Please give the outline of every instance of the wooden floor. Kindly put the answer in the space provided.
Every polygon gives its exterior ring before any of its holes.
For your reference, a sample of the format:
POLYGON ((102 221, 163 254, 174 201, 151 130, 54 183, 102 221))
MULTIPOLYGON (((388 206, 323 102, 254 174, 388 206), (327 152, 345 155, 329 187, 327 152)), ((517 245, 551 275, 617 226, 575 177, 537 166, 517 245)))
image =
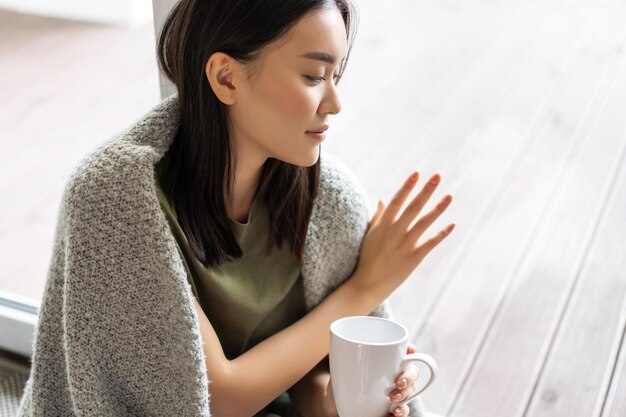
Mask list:
MULTIPOLYGON (((436 381, 422 396, 428 409, 452 417, 622 417, 626 415, 626 87, 626 3, 617 0, 545 1, 493 1, 389 0, 383 3, 361 0, 360 32, 341 85, 342 113, 333 118, 323 150, 340 156, 367 188, 373 208, 378 198, 388 201, 406 176, 416 169, 426 178, 438 170, 444 178, 432 202, 451 192, 455 199, 445 215, 427 232, 431 234, 452 221, 458 224, 453 233, 437 247, 392 297, 397 320, 409 327, 419 351, 430 353, 440 365, 436 381)), ((131 34, 110 28, 27 19, 1 13, 0 18, 0 187, 5 203, 0 206, 0 279, 24 293, 39 296, 44 279, 60 190, 72 164, 90 147, 122 128, 156 101, 150 28, 131 34), (16 39, 7 42, 6 32, 16 39)))
POLYGON ((23 15, 0 10, 0 196, 0 289, 36 299, 41 298, 51 251, 55 223, 62 190, 72 167, 93 147, 125 128, 159 101, 158 73, 154 56, 154 31, 151 24, 137 30, 132 30, 23 15))

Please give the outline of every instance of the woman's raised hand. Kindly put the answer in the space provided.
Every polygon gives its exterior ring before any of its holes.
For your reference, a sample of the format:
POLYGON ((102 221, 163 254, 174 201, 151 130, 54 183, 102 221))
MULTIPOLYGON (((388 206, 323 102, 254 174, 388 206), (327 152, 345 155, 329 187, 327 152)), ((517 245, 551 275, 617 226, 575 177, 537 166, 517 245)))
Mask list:
POLYGON ((454 222, 427 240, 420 242, 424 232, 445 210, 453 199, 449 193, 430 211, 413 223, 438 185, 441 179, 439 174, 433 175, 422 189, 400 214, 400 212, 407 198, 417 182, 419 174, 415 171, 396 193, 387 207, 380 200, 377 210, 369 224, 361 246, 357 272, 353 277, 353 283, 380 299, 386 298, 407 278, 433 248, 441 242, 454 228, 454 222))

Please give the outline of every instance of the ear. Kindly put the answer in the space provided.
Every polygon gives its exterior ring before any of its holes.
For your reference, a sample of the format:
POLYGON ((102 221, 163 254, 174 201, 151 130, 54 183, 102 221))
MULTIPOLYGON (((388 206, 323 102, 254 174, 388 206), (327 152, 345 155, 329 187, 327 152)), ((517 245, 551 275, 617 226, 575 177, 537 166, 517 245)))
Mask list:
POLYGON ((236 86, 235 74, 239 64, 235 59, 222 52, 215 52, 210 56, 205 68, 205 73, 212 89, 220 101, 230 106, 236 102, 236 95, 237 91, 236 86))

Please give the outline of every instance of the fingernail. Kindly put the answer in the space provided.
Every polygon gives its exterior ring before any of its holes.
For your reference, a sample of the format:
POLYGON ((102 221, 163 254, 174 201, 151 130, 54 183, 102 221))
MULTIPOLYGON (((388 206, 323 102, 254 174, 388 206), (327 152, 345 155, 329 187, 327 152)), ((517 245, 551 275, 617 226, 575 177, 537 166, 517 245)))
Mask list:
POLYGON ((431 178, 430 183, 434 185, 438 184, 440 180, 440 178, 439 174, 436 174, 431 178))
POLYGON ((419 173, 415 172, 413 173, 409 176, 409 180, 413 182, 416 182, 418 178, 418 174, 419 173))
POLYGON ((408 380, 405 378, 403 378, 399 380, 398 385, 397 383, 398 388, 405 388, 408 384, 408 380))
POLYGON ((403 414, 403 410, 400 408, 396 408, 394 411, 394 415, 397 416, 402 416, 403 414))

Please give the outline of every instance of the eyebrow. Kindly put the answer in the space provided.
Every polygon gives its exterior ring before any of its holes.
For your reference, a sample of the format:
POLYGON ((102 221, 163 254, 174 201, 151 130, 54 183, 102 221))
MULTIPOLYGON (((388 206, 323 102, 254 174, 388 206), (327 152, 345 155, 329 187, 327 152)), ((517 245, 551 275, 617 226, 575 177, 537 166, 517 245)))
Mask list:
POLYGON ((335 64, 336 60, 336 58, 335 57, 324 52, 312 52, 301 55, 299 56, 301 57, 322 61, 329 64, 335 64))

